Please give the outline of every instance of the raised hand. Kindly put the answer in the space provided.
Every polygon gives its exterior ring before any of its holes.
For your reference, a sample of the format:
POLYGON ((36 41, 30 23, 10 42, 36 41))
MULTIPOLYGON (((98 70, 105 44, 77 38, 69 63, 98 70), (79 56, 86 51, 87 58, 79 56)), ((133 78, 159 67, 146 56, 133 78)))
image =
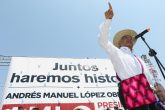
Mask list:
POLYGON ((111 2, 108 2, 109 8, 105 13, 105 18, 108 19, 112 19, 114 15, 112 7, 110 3, 111 2))

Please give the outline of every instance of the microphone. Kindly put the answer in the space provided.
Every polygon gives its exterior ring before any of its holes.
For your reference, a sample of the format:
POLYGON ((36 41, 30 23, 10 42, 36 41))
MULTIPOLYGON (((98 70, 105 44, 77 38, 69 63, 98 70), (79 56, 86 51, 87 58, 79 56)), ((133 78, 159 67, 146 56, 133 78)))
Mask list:
POLYGON ((150 31, 150 28, 149 28, 147 29, 146 29, 137 35, 136 34, 135 39, 139 39, 138 38, 143 36, 145 34, 150 31))

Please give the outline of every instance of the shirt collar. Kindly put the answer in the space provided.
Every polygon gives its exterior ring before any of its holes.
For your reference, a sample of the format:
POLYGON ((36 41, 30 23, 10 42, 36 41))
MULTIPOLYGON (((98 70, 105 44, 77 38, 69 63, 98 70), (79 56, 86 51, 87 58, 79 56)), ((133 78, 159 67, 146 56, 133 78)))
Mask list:
POLYGON ((120 51, 121 50, 126 53, 131 54, 132 54, 132 52, 128 47, 122 46, 124 47, 120 47, 120 51))

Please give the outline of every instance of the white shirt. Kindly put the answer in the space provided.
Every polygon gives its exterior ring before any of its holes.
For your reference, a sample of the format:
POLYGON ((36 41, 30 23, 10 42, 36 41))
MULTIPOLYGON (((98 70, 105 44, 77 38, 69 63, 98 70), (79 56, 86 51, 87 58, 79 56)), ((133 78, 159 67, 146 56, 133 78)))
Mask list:
MULTIPOLYGON (((118 76, 121 80, 124 80, 142 73, 142 68, 139 62, 132 52, 128 47, 121 47, 120 49, 115 46, 108 40, 109 30, 110 25, 111 21, 112 20, 108 19, 102 24, 100 31, 99 38, 99 42, 100 44, 108 54, 113 65, 116 72, 118 76)), ((144 68, 144 73, 149 81, 151 85, 152 84, 153 84, 152 80, 150 75, 146 75, 145 73, 148 73, 148 71, 146 67, 144 62, 139 58, 138 58, 142 64, 144 68)))

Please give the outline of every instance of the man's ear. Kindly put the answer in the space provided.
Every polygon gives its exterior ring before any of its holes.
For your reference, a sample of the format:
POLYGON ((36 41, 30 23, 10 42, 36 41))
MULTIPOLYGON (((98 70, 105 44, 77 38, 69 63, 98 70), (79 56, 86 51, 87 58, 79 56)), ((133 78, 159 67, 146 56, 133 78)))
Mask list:
POLYGON ((121 39, 118 43, 120 49, 121 45, 121 39))

